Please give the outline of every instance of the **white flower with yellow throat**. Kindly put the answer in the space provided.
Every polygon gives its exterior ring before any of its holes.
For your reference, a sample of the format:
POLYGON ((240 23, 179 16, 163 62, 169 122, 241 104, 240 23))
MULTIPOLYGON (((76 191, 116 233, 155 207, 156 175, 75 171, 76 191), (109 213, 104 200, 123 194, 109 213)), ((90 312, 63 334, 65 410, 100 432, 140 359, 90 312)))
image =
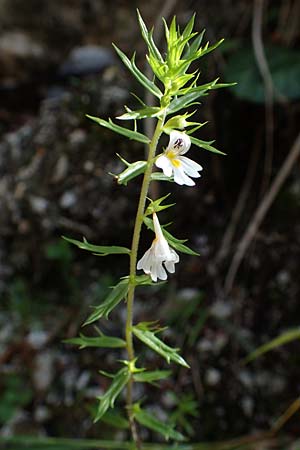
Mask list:
POLYGON ((164 175, 168 177, 174 176, 174 181, 178 184, 192 186, 196 183, 189 177, 196 178, 202 176, 198 173, 203 169, 199 164, 183 155, 190 149, 191 143, 190 137, 186 133, 175 130, 170 132, 170 138, 168 146, 162 155, 157 158, 155 165, 163 170, 164 175))
POLYGON ((166 239, 163 234, 159 221, 156 214, 154 212, 153 217, 153 221, 155 234, 155 238, 152 243, 151 247, 146 251, 142 258, 138 261, 137 268, 139 270, 143 270, 146 274, 150 275, 152 280, 155 282, 159 279, 162 280, 167 280, 167 270, 170 274, 175 272, 175 264, 179 261, 179 257, 177 253, 170 247, 166 239))

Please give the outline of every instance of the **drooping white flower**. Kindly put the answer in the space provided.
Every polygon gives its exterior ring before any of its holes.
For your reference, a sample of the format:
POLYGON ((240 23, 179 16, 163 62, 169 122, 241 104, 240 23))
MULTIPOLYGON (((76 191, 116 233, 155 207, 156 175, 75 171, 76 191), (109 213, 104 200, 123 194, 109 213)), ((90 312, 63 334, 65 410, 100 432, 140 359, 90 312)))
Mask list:
POLYGON ((139 270, 143 270, 146 274, 150 275, 152 280, 155 282, 159 279, 162 280, 167 280, 167 275, 166 270, 170 273, 175 273, 175 265, 179 260, 179 256, 169 245, 163 234, 157 217, 154 212, 153 218, 155 237, 150 248, 146 251, 142 258, 138 261, 137 268, 139 270))
POLYGON ((191 145, 191 140, 187 134, 173 129, 170 134, 170 138, 168 146, 165 151, 164 154, 158 157, 155 163, 157 167, 161 168, 166 176, 170 177, 174 174, 174 181, 178 184, 192 186, 196 183, 189 177, 196 178, 201 176, 198 172, 203 169, 199 164, 184 156, 181 156, 188 152, 191 145))

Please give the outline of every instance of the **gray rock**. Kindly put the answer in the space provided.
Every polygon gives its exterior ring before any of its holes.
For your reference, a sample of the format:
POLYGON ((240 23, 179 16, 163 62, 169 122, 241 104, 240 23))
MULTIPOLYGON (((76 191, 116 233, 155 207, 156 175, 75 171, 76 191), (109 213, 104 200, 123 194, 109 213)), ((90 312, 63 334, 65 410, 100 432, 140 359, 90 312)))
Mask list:
POLYGON ((66 61, 61 65, 59 69, 58 74, 63 77, 80 76, 99 73, 100 72, 107 67, 116 64, 114 56, 110 50, 99 46, 88 45, 74 48, 70 53, 66 61))

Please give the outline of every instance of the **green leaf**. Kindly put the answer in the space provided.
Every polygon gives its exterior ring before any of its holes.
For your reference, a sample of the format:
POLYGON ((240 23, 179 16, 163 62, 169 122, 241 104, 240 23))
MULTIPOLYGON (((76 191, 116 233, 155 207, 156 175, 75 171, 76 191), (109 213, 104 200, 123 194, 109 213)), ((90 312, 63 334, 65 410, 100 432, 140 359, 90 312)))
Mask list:
POLYGON ((133 326, 132 330, 135 336, 145 344, 153 350, 162 356, 169 363, 172 361, 176 363, 185 367, 189 368, 189 366, 183 358, 177 353, 178 349, 170 347, 158 338, 153 331, 145 330, 144 327, 139 328, 139 324, 135 326, 133 326))
POLYGON ((85 116, 94 121, 100 125, 113 131, 117 133, 125 136, 132 140, 135 140, 146 144, 150 143, 150 139, 148 137, 141 133, 119 126, 113 123, 111 119, 107 121, 103 119, 88 115, 85 116))
POLYGON ((151 285, 156 286, 162 283, 153 282, 150 276, 148 275, 136 275, 135 278, 135 284, 136 286, 151 285))
POLYGON ((103 335, 96 337, 87 337, 80 333, 80 337, 71 338, 63 341, 64 343, 71 344, 79 345, 79 349, 83 349, 87 347, 98 347, 119 348, 126 347, 126 342, 122 339, 114 337, 111 337, 103 335))
POLYGON ((208 42, 203 49, 199 49, 197 59, 204 56, 205 55, 216 49, 218 47, 224 42, 224 37, 217 42, 217 43, 210 46, 208 42))
POLYGON ((145 41, 151 54, 155 57, 155 59, 161 63, 165 62, 164 61, 161 54, 155 44, 153 39, 152 32, 149 32, 146 26, 138 9, 137 10, 138 20, 143 38, 145 41))
POLYGON ((279 336, 267 343, 261 346, 247 356, 242 362, 246 364, 260 356, 268 352, 288 343, 292 341, 300 339, 300 328, 298 327, 299 328, 292 329, 285 332, 279 336))
POLYGON ((137 373, 134 374, 133 377, 136 382, 146 382, 151 383, 159 380, 164 379, 170 376, 172 372, 168 370, 157 370, 155 371, 148 371, 137 373))
POLYGON ((171 424, 165 424, 160 420, 156 418, 150 413, 143 410, 139 406, 134 408, 134 416, 137 422, 146 427, 163 435, 166 440, 172 439, 178 441, 184 441, 185 437, 180 433, 175 430, 171 424))
POLYGON ((154 107, 147 106, 147 107, 136 110, 133 111, 126 107, 127 112, 117 117, 116 118, 120 120, 139 120, 144 118, 155 117, 159 116, 162 112, 162 109, 159 107, 152 106, 154 107))
POLYGON ((125 367, 118 371, 115 375, 113 380, 109 388, 102 397, 98 397, 99 403, 98 409, 95 417, 94 422, 98 421, 107 411, 109 408, 113 408, 116 399, 119 395, 128 382, 131 375, 127 367, 125 367))
POLYGON ((172 177, 168 177, 161 172, 153 172, 151 175, 151 180, 154 181, 163 181, 174 182, 174 178, 172 177))
POLYGON ((84 238, 83 237, 83 242, 62 236, 62 238, 68 242, 73 244, 80 248, 81 249, 89 251, 97 255, 98 256, 106 256, 110 254, 130 254, 130 250, 127 248, 119 246, 100 246, 91 244, 84 238))
POLYGON ((147 165, 147 161, 137 161, 133 163, 129 163, 127 168, 122 172, 119 174, 114 176, 117 180, 118 184, 123 185, 127 185, 128 181, 129 181, 144 173, 146 169, 147 165))
POLYGON ((184 59, 187 60, 189 59, 198 51, 204 36, 205 30, 204 30, 196 37, 195 38, 191 44, 187 44, 187 48, 186 51, 183 56, 184 59))
POLYGON ((173 206, 175 205, 175 203, 171 204, 163 205, 161 204, 165 199, 169 197, 170 194, 168 194, 154 201, 150 200, 150 203, 145 212, 145 216, 149 215, 153 215, 152 214, 163 210, 173 206))
POLYGON ((209 151, 215 153, 223 155, 227 155, 226 154, 218 150, 214 147, 210 145, 211 142, 200 140, 192 136, 190 136, 190 137, 192 144, 209 151))
POLYGON ((162 94, 160 90, 155 84, 155 83, 149 80, 137 67, 135 63, 135 56, 134 54, 131 60, 116 46, 117 45, 112 44, 114 47, 120 58, 126 66, 140 83, 149 91, 154 95, 159 98, 161 98, 162 94))
MULTIPOLYGON (((182 240, 176 238, 172 235, 162 226, 162 230, 163 234, 170 246, 182 253, 188 254, 194 256, 199 256, 199 253, 196 252, 191 249, 185 245, 184 246, 184 242, 188 241, 186 239, 182 240)), ((148 218, 149 217, 144 217, 144 222, 147 227, 153 231, 154 231, 154 227, 152 219, 148 218)))
POLYGON ((128 429, 129 427, 129 423, 127 419, 120 414, 116 412, 113 410, 109 410, 102 416, 101 420, 105 423, 116 428, 123 429, 128 429))
POLYGON ((194 92, 188 93, 179 97, 175 97, 171 102, 168 107, 167 114, 172 114, 184 108, 186 108, 195 104, 195 100, 196 100, 201 96, 207 95, 205 92, 207 91, 202 91, 202 93, 200 92, 194 92))
POLYGON ((185 27, 182 34, 183 39, 185 39, 191 36, 193 30, 195 18, 196 14, 194 13, 189 21, 185 27))
POLYGON ((107 318, 110 313, 120 302, 122 300, 127 296, 129 285, 129 279, 127 278, 120 281, 117 285, 113 287, 110 293, 107 298, 103 301, 101 305, 97 306, 92 313, 85 322, 84 325, 87 325, 94 322, 99 319, 103 317, 107 318))

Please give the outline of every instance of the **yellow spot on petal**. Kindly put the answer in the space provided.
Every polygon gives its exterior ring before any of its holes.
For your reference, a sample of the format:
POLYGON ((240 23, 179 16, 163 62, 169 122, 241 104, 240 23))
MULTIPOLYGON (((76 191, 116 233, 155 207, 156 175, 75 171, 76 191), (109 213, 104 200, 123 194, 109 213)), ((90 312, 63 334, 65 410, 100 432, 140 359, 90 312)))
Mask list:
POLYGON ((181 166, 181 161, 177 159, 172 159, 171 162, 173 166, 177 168, 181 166))
POLYGON ((167 157, 171 160, 177 157, 177 153, 172 150, 169 150, 166 154, 167 157))

